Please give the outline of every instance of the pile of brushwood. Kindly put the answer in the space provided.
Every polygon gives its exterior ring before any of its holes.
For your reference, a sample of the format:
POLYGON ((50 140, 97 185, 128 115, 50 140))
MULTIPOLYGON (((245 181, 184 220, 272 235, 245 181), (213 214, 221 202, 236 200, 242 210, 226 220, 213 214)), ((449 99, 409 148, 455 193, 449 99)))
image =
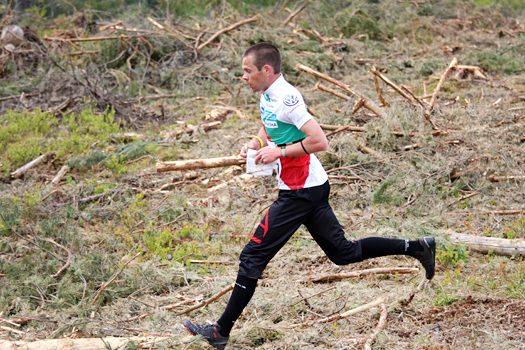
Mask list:
POLYGON ((183 15, 170 13, 169 6, 125 8, 116 13, 74 8, 69 14, 50 19, 36 7, 23 14, 12 11, 10 2, 2 11, 1 29, 16 25, 24 31, 24 39, 16 45, 2 38, 0 62, 0 348, 54 349, 59 347, 136 349, 141 348, 206 349, 208 344, 187 334, 180 323, 187 318, 199 323, 216 320, 223 311, 236 276, 238 255, 277 194, 275 178, 248 176, 238 151, 260 127, 258 98, 242 80, 241 58, 245 48, 262 41, 272 42, 282 51, 284 76, 304 94, 309 110, 328 135, 330 149, 318 155, 332 181, 331 203, 349 240, 375 236, 411 239, 434 234, 438 242, 436 278, 428 283, 416 261, 402 257, 384 257, 342 267, 330 262, 303 226, 266 268, 254 297, 233 329, 230 348, 297 349, 519 349, 525 341, 525 59, 525 11, 521 0, 413 0, 364 0, 354 1, 286 0, 278 1, 195 1, 195 9, 183 15))

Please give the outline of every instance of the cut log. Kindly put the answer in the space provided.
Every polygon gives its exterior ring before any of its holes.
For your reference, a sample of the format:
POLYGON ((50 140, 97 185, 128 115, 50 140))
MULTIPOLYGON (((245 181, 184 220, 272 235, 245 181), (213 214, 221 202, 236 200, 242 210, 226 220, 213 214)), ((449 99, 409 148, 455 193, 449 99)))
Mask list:
POLYGON ((246 164, 246 159, 239 156, 231 156, 229 157, 216 158, 204 159, 197 159, 177 161, 159 162, 156 164, 156 168, 157 172, 163 172, 185 170, 189 170, 211 168, 224 167, 228 166, 246 164))
POLYGON ((466 234, 462 234, 449 231, 448 233, 450 238, 453 242, 466 244, 472 250, 486 253, 491 252, 506 256, 520 255, 525 256, 525 241, 518 239, 505 239, 501 238, 477 236, 466 234))
POLYGON ((14 341, 0 340, 0 349, 7 350, 18 350, 22 349, 27 350, 53 350, 57 349, 66 350, 97 350, 110 348, 113 349, 122 349, 127 347, 126 345, 132 341, 138 343, 140 348, 151 349, 157 348, 156 343, 169 339, 169 337, 153 337, 141 337, 119 338, 115 337, 99 338, 58 339, 50 339, 31 342, 23 341, 14 341))
POLYGON ((18 178, 20 177, 33 167, 41 163, 47 158, 47 154, 44 154, 16 170, 10 174, 12 178, 18 178))
POLYGON ((297 64, 296 69, 303 71, 309 74, 320 78, 330 82, 338 86, 354 95, 358 97, 364 101, 364 106, 373 112, 380 117, 387 119, 387 113, 373 101, 369 98, 358 92, 349 87, 350 86, 317 71, 311 68, 301 64, 297 64))
POLYGON ((60 182, 60 181, 70 169, 69 166, 65 165, 62 166, 62 167, 55 177, 52 179, 51 184, 55 185, 56 184, 60 182))

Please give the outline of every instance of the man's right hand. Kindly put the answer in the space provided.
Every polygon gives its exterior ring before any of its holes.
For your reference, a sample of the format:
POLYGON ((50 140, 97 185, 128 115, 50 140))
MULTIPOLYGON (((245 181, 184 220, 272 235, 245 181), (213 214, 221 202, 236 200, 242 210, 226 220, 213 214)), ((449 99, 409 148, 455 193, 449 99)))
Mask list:
POLYGON ((260 147, 260 143, 258 139, 252 139, 251 141, 241 147, 240 154, 241 157, 246 158, 247 156, 247 151, 248 147, 250 149, 258 150, 262 147, 260 147))

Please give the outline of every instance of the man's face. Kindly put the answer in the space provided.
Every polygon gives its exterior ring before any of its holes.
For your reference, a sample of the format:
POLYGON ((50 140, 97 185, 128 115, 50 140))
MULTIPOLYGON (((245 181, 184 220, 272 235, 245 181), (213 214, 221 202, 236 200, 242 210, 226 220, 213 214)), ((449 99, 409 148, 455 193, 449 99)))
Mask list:
POLYGON ((243 58, 242 62, 242 66, 244 73, 242 79, 245 80, 253 91, 254 92, 265 91, 268 87, 268 82, 269 80, 267 67, 265 66, 259 71, 253 63, 253 59, 252 54, 243 58))

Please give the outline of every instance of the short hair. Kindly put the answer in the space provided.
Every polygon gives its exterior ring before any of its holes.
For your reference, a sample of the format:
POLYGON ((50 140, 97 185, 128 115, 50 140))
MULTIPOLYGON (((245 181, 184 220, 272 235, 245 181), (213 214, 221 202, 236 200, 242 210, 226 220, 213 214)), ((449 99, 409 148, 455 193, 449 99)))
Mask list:
POLYGON ((281 73, 281 61, 282 63, 281 55, 278 49, 272 44, 265 42, 260 43, 256 44, 247 49, 243 55, 243 57, 252 56, 253 58, 253 62, 257 69, 260 71, 264 65, 269 64, 273 69, 275 74, 281 73))

